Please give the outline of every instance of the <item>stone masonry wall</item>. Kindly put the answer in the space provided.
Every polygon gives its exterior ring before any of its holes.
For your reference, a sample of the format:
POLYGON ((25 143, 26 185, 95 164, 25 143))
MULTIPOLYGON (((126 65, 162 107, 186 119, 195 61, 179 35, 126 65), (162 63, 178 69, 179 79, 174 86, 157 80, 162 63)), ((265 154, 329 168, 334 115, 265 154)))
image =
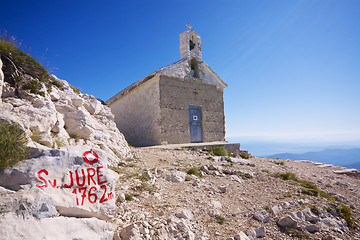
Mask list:
POLYGON ((224 112, 223 91, 218 89, 217 89, 215 85, 207 84, 196 78, 186 79, 163 76, 161 76, 159 81, 160 95, 161 121, 161 141, 166 141, 170 144, 177 143, 185 143, 190 142, 189 117, 189 105, 201 106, 202 112, 202 122, 203 140, 204 142, 215 141, 223 141, 225 134, 225 123, 224 112))
POLYGON ((156 145, 160 144, 160 130, 159 120, 160 116, 159 97, 159 77, 155 75, 155 77, 134 89, 110 105, 111 110, 115 116, 115 121, 119 129, 124 135, 129 144, 133 146, 137 146, 156 145))

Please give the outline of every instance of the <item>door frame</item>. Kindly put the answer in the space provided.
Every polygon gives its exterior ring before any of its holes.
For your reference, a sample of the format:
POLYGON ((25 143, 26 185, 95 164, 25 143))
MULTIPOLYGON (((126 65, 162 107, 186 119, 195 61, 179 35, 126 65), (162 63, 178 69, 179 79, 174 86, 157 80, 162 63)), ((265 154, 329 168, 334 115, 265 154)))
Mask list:
POLYGON ((202 142, 203 142, 203 128, 202 123, 203 121, 202 106, 194 105, 189 105, 189 111, 188 109, 189 119, 189 136, 190 134, 189 138, 191 143, 202 142), (190 113, 190 109, 195 109, 199 111, 200 115, 200 128, 201 130, 200 141, 192 141, 191 134, 191 126, 190 113))

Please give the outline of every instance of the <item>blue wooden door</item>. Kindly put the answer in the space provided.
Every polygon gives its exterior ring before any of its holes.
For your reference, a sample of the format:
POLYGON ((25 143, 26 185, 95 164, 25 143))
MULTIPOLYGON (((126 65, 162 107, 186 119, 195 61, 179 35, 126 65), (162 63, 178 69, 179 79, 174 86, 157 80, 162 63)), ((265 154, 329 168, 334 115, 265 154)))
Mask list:
POLYGON ((198 106, 189 105, 189 117, 190 137, 190 142, 202 142, 202 129, 201 118, 202 120, 201 113, 201 108, 202 107, 198 106))

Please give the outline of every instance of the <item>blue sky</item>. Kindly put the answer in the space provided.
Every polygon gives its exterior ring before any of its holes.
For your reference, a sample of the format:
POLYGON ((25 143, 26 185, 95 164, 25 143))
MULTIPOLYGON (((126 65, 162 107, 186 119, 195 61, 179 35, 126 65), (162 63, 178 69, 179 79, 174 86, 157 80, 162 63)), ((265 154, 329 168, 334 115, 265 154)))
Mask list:
POLYGON ((1 1, 0 29, 16 37, 22 44, 21 48, 32 55, 51 72, 78 88, 105 101, 127 86, 164 66, 179 60, 178 35, 187 29, 185 25, 188 21, 202 37, 203 60, 230 86, 224 92, 227 137, 240 137, 244 139, 300 140, 309 141, 341 141, 360 140, 360 0, 309 0, 303 1, 273 0, 221 1, 52 1, 1 1))

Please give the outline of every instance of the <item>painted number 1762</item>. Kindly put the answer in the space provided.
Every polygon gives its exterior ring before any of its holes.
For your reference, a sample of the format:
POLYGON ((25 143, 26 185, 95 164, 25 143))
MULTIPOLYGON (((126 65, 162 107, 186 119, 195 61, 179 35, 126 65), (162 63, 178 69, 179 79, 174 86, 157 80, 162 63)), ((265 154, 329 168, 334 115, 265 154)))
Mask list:
POLYGON ((101 185, 99 189, 98 190, 96 186, 89 187, 91 188, 85 187, 83 187, 75 189, 71 192, 76 195, 76 203, 77 205, 82 205, 84 204, 84 200, 87 198, 88 201, 93 204, 97 202, 98 198, 99 199, 99 203, 103 203, 109 200, 110 199, 114 198, 114 197, 112 192, 108 193, 107 194, 107 189, 106 185, 101 185), (102 194, 100 200, 95 192, 101 189, 103 189, 104 190, 102 194), (82 194, 80 196, 80 201, 79 203, 79 199, 78 194, 82 194))

